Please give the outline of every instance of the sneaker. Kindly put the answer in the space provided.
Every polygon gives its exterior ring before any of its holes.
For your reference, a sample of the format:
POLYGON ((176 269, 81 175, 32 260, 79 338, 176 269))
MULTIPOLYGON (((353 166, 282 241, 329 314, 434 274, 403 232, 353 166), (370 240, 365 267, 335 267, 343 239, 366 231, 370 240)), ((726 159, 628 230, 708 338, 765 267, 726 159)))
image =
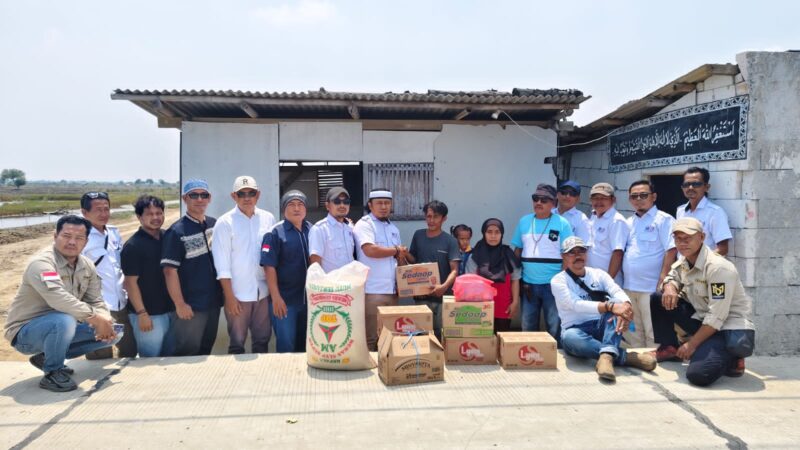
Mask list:
POLYGON ((625 365, 637 368, 644 371, 652 371, 656 368, 657 364, 656 358, 653 354, 649 352, 643 353, 632 352, 628 351, 626 355, 626 360, 625 365))
MULTIPOLYGON (((44 353, 39 353, 34 355, 29 358, 29 362, 35 367, 40 370, 43 370, 45 355, 44 353)), ((69 375, 74 375, 74 370, 68 366, 64 365, 60 370, 64 372, 69 375)))
POLYGON ((598 374, 599 378, 609 381, 614 382, 616 378, 613 366, 613 355, 606 353, 602 353, 598 359, 596 366, 596 370, 598 374))
POLYGON ((54 392, 68 392, 77 389, 77 384, 71 379, 69 375, 62 370, 51 371, 42 378, 39 384, 41 388, 54 392))
POLYGON ((744 375, 745 369, 745 358, 735 358, 725 373, 725 376, 732 377, 740 377, 744 375))
POLYGON ((650 355, 654 357, 657 362, 672 361, 680 361, 680 358, 677 357, 677 348, 671 345, 660 345, 655 351, 651 351, 650 355))

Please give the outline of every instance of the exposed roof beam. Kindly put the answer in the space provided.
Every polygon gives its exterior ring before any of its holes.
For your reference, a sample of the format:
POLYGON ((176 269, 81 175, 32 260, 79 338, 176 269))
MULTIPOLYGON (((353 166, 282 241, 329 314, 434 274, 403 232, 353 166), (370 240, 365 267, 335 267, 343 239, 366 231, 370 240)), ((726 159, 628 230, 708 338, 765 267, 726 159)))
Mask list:
POLYGON ((660 108, 665 107, 673 103, 674 101, 675 100, 665 99, 648 99, 647 102, 646 106, 649 107, 660 108))
POLYGON ((241 102, 240 104, 239 102, 239 107, 249 116, 254 119, 258 119, 259 118, 259 114, 258 113, 251 105, 246 102, 241 102))
MULTIPOLYGON (((361 119, 362 130, 441 130, 442 124, 473 125, 507 125, 513 122, 500 120, 479 120, 471 121, 412 119, 407 120, 377 119, 361 119)), ((274 124, 290 122, 325 122, 329 123, 346 122, 349 119, 271 119, 263 118, 259 119, 239 118, 201 117, 193 117, 192 121, 197 122, 220 123, 243 123, 274 124)), ((516 121, 520 126, 535 126, 543 128, 549 128, 553 125, 552 121, 540 120, 542 121, 516 121)))
POLYGON ((471 113, 471 109, 467 108, 465 109, 464 109, 455 115, 454 120, 461 120, 471 113))
POLYGON ((150 105, 154 111, 158 113, 163 116, 170 117, 174 117, 177 115, 173 111, 167 108, 159 98, 156 98, 150 101, 150 105))
POLYGON ((350 104, 347 108, 348 112, 352 118, 353 119, 355 120, 359 120, 360 116, 359 109, 357 108, 359 107, 354 104, 350 104))

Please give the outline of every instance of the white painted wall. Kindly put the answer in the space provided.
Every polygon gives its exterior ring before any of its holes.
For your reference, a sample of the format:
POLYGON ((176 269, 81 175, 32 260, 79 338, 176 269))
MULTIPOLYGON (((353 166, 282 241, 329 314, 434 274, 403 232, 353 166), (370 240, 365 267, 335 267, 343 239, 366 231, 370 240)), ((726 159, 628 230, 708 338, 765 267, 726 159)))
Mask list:
POLYGON ((229 195, 235 178, 240 175, 248 175, 255 178, 262 193, 258 206, 276 214, 279 208, 277 194, 279 187, 278 162, 278 126, 274 124, 247 124, 184 122, 182 128, 181 153, 181 184, 190 178, 203 178, 209 183, 212 194, 212 200, 206 213, 213 217, 218 217, 235 206, 229 195))
POLYGON ((360 161, 363 157, 362 134, 361 124, 357 122, 281 122, 280 127, 280 160, 353 161, 360 161))

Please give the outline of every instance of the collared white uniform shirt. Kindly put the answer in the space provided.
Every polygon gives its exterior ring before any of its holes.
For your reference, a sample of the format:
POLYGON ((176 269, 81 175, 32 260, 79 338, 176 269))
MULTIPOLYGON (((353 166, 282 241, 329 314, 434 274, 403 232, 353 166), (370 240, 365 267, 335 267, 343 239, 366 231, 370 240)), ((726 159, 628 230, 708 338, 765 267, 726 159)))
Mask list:
POLYGON ((659 210, 655 205, 641 217, 635 214, 628 218, 629 235, 623 259, 624 288, 635 292, 654 292, 660 275, 665 253, 675 247, 671 231, 672 224, 675 220, 672 216, 659 210))
POLYGON ((321 259, 321 266, 326 273, 339 268, 353 261, 355 244, 352 226, 346 222, 340 222, 328 213, 327 217, 316 222, 309 232, 309 249, 310 255, 318 255, 321 259))
POLYGON ((688 202, 678 207, 676 213, 676 218, 679 219, 683 217, 692 217, 698 220, 702 223, 705 236, 704 244, 713 250, 716 249, 718 243, 728 239, 732 239, 732 234, 730 229, 727 215, 724 210, 704 197, 699 203, 695 211, 691 211, 688 202))
POLYGON ((101 232, 92 225, 87 244, 81 253, 88 257, 96 266, 97 272, 101 279, 101 289, 103 299, 111 312, 124 310, 127 304, 127 294, 123 287, 124 276, 121 267, 121 252, 123 245, 121 236, 117 227, 106 224, 105 231, 101 232), (108 235, 108 243, 106 247, 106 239, 108 235))
POLYGON ((396 272, 397 262, 394 257, 372 258, 363 253, 362 245, 373 244, 385 247, 392 247, 401 245, 399 229, 390 221, 382 222, 371 213, 359 219, 354 228, 354 236, 359 260, 370 268, 365 287, 365 294, 396 294, 396 272))
MULTIPOLYGON (((625 250, 626 245, 629 233, 629 227, 624 217, 612 206, 600 218, 594 211, 588 220, 590 237, 586 244, 589 246, 586 265, 592 267, 607 271, 609 266, 612 255, 615 250, 625 250)), ((622 284, 622 270, 614 278, 617 284, 622 284)))

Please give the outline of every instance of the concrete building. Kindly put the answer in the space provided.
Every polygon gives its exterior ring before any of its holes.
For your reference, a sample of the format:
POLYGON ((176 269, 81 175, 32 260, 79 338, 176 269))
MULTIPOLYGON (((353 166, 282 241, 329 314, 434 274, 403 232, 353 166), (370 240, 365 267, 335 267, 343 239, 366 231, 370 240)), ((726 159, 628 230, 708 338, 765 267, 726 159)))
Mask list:
POLYGON ((556 155, 557 127, 586 99, 580 91, 515 89, 510 93, 492 91, 365 94, 329 92, 322 90, 305 93, 261 93, 222 91, 155 91, 115 90, 111 99, 128 100, 158 118, 158 127, 172 127, 181 130, 180 167, 181 181, 200 176, 208 181, 215 196, 208 213, 217 217, 233 206, 227 195, 236 176, 246 173, 256 178, 263 192, 260 206, 277 214, 281 192, 294 188, 304 190, 313 206, 308 214, 312 220, 324 216, 324 193, 331 186, 344 184, 355 199, 352 218, 359 219, 369 188, 386 186, 396 192, 395 217, 404 243, 409 243, 414 230, 425 227, 421 205, 433 198, 446 202, 451 210, 446 226, 465 223, 476 229, 489 216, 501 217, 512 229, 519 218, 531 210, 531 195, 538 182, 555 182, 551 161, 556 155))
MULTIPOLYGON (((736 264, 748 293, 753 297, 757 339, 757 352, 761 354, 800 354, 800 226, 797 219, 800 208, 800 52, 745 52, 736 56, 737 65, 705 65, 575 131, 560 141, 559 177, 575 179, 586 187, 603 180, 612 183, 618 191, 618 208, 626 217, 633 213, 627 199, 627 189, 633 181, 644 178, 655 181, 659 208, 674 215, 678 204, 685 202, 679 185, 682 172, 690 166, 706 167, 711 173, 710 198, 727 212, 734 236, 729 257, 736 264), (670 144, 669 131, 683 131, 682 142, 670 144)), ((587 212, 591 208, 585 203, 581 206, 587 212)))

